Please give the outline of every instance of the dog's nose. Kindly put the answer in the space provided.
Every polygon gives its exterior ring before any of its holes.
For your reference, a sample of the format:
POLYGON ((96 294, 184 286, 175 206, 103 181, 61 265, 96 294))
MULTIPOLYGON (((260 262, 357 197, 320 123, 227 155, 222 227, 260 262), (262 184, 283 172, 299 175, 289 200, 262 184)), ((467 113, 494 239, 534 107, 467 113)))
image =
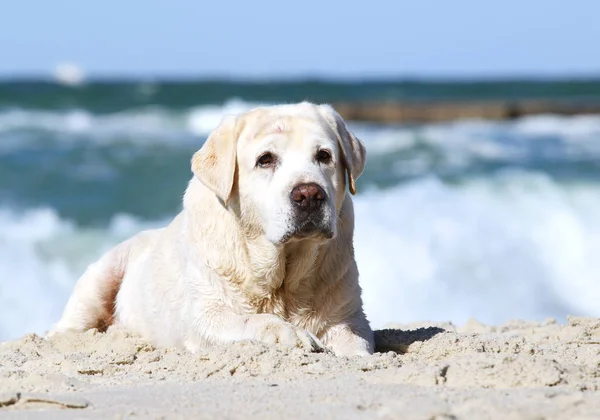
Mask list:
POLYGON ((301 184, 294 187, 291 193, 291 199, 299 208, 309 210, 320 206, 325 197, 325 193, 323 189, 318 185, 314 183, 309 183, 307 184, 301 184))

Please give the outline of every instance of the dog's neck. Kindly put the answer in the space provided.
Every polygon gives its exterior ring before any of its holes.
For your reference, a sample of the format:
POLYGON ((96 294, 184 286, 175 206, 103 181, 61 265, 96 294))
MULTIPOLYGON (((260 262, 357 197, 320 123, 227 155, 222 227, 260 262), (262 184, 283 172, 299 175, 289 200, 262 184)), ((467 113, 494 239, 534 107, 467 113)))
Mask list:
POLYGON ((250 264, 252 276, 248 280, 248 288, 256 288, 255 292, 259 294, 273 293, 282 288, 291 293, 298 292, 301 287, 311 287, 318 270, 317 262, 321 245, 312 241, 307 240, 279 245, 274 245, 262 235, 256 238, 246 240, 246 255, 250 264))

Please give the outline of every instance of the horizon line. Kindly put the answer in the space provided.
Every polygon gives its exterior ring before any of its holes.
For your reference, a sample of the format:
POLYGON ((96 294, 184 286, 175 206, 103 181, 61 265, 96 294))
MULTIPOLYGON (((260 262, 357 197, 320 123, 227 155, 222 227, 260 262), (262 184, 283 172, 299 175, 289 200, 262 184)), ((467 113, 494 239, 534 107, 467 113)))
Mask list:
MULTIPOLYGON (((535 73, 452 75, 400 75, 385 74, 379 75, 331 75, 327 74, 283 75, 238 75, 216 74, 181 74, 171 73, 153 74, 109 73, 92 73, 84 76, 81 84, 109 82, 185 83, 227 83, 250 84, 267 84, 271 83, 282 84, 314 83, 343 84, 367 83, 374 84, 407 83, 441 84, 448 83, 458 84, 485 83, 514 83, 525 82, 534 83, 538 82, 557 83, 600 81, 600 71, 585 73, 570 73, 559 74, 535 73)), ((44 82, 62 84, 58 78, 51 74, 39 72, 16 73, 0 74, 0 83, 23 82, 44 82)))

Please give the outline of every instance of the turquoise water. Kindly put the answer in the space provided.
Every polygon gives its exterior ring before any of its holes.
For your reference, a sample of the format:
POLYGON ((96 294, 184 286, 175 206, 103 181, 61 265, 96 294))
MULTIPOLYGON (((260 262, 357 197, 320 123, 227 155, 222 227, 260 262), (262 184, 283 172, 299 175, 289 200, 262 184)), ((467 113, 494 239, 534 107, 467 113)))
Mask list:
MULTIPOLYGON (((462 322, 472 316, 486 322, 499 322, 516 317, 536 318, 563 317, 567 314, 599 314, 600 284, 600 221, 600 116, 561 117, 545 115, 506 122, 466 121, 421 125, 381 125, 349 122, 351 127, 367 146, 368 162, 355 201, 357 217, 356 246, 367 312, 376 327, 388 322, 429 319, 462 322)), ((389 82, 357 83, 294 82, 271 84, 161 82, 143 80, 94 83, 72 88, 47 82, 0 82, 0 340, 31 331, 42 331, 58 318, 73 284, 85 266, 113 244, 143 228, 163 225, 178 211, 186 182, 190 177, 189 160, 224 114, 244 111, 260 103, 292 102, 306 99, 321 102, 376 100, 464 100, 546 98, 591 101, 600 99, 600 81, 448 83, 389 82)))
POLYGON ((0 107, 17 107, 53 110, 62 109, 83 108, 93 112, 117 112, 134 108, 157 105, 172 110, 180 110, 199 105, 220 104, 233 98, 240 98, 249 102, 292 102, 306 100, 321 102, 383 100, 401 100, 405 101, 426 100, 476 100, 499 99, 547 99, 600 100, 600 80, 544 81, 525 80, 518 81, 446 82, 392 81, 352 82, 294 81, 269 83, 265 82, 243 83, 239 82, 213 81, 194 82, 190 81, 156 81, 149 80, 133 80, 93 82, 74 88, 47 81, 0 81, 0 107))

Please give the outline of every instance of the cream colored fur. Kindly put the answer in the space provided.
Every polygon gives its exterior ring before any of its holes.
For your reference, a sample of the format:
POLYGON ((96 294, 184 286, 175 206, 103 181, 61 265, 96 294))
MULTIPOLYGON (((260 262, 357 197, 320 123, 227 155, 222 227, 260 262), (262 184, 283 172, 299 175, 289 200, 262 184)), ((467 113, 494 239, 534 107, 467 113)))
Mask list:
POLYGON ((301 103, 257 108, 242 115, 226 117, 192 159, 193 176, 184 195, 183 209, 166 228, 142 232, 118 245, 89 267, 77 283, 60 320, 51 333, 99 328, 118 323, 142 335, 158 346, 179 346, 194 351, 212 344, 223 344, 240 340, 259 340, 267 343, 318 349, 324 346, 343 356, 372 354, 373 334, 364 314, 353 247, 354 214, 352 201, 346 187, 354 194, 356 180, 364 168, 366 154, 362 143, 349 131, 340 116, 330 106, 301 103), (294 207, 289 193, 297 184, 309 182, 319 184, 327 194, 321 230, 303 238, 295 234, 294 207), (256 161, 267 150, 278 158, 272 168, 258 167, 256 161), (330 151, 333 159, 327 164, 316 161, 315 153, 323 149, 330 151))

